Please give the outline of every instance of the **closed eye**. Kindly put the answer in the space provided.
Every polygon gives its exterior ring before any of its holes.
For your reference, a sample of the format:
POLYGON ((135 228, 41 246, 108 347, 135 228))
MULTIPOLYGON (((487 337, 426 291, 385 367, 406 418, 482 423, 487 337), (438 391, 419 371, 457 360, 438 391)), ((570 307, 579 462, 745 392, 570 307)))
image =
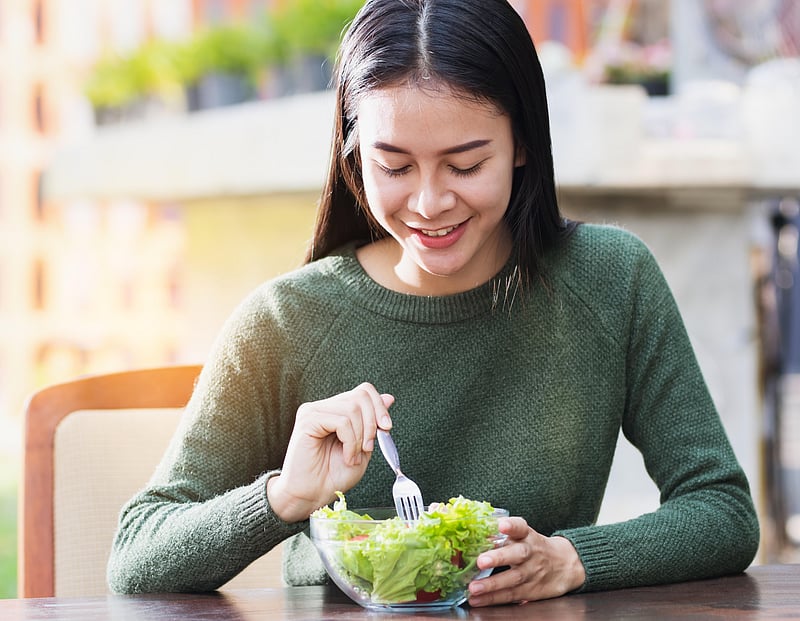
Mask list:
POLYGON ((452 171, 456 176, 463 177, 467 177, 475 175, 480 171, 482 167, 484 162, 482 161, 468 168, 464 169, 453 166, 450 167, 452 171))
POLYGON ((404 175, 408 173, 410 169, 410 166, 406 166, 398 168, 392 168, 379 164, 378 163, 379 168, 389 177, 399 177, 404 175))

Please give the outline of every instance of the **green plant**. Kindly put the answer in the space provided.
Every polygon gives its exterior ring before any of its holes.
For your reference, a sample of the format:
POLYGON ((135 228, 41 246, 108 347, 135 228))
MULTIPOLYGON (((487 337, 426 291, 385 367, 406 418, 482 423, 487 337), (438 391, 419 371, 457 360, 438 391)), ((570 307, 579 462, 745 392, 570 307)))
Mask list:
POLYGON ((288 64, 294 59, 306 56, 324 56, 332 60, 338 47, 342 30, 363 4, 363 0, 296 0, 270 12, 261 19, 249 22, 214 25, 200 30, 187 40, 178 42, 150 41, 127 56, 111 55, 104 57, 95 65, 86 82, 85 93, 95 108, 121 108, 139 100, 155 98, 169 101, 181 96, 183 89, 196 83, 205 75, 217 73, 239 75, 256 86, 266 68, 288 64))
POLYGON ((190 84, 198 80, 202 75, 210 73, 224 73, 242 75, 253 82, 257 80, 259 72, 269 60, 269 48, 263 30, 247 24, 229 24, 198 31, 181 50, 181 79, 184 84, 190 84))
POLYGON ((363 0, 295 0, 274 11, 270 16, 277 38, 282 43, 286 56, 316 55, 333 58, 338 47, 343 29, 353 18, 363 4, 363 0))
POLYGON ((136 83, 132 72, 126 69, 126 59, 113 56, 106 56, 97 63, 92 70, 85 85, 85 93, 92 105, 97 108, 121 106, 133 100, 139 95, 140 87, 136 83))
POLYGON ((112 107, 123 106, 136 100, 152 96, 168 100, 178 97, 182 82, 181 49, 177 44, 158 40, 154 40, 144 45, 128 56, 105 56, 100 60, 91 73, 85 87, 86 95, 95 107, 112 107))
POLYGON ((0 599, 16 597, 17 587, 17 504, 16 485, 0 482, 0 599))
POLYGON ((154 40, 145 44, 127 56, 111 55, 102 58, 91 71, 85 86, 85 92, 92 105, 98 108, 122 107, 140 99, 153 97, 169 101, 178 98, 185 87, 193 84, 209 73, 225 73, 243 76, 252 83, 256 83, 263 67, 279 60, 281 49, 271 31, 262 25, 228 24, 200 30, 186 41, 174 42, 154 40))

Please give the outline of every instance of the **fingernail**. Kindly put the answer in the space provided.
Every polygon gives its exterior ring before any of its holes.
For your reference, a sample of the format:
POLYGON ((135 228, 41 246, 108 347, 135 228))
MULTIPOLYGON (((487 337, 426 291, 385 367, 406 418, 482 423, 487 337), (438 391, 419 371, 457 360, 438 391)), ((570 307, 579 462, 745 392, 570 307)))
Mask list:
POLYGON ((478 595, 484 592, 485 588, 483 584, 482 585, 479 581, 470 585, 469 589, 471 594, 476 595, 478 595))
POLYGON ((391 428, 392 422, 390 417, 388 416, 383 416, 381 420, 381 424, 383 428, 387 429, 391 428))
POLYGON ((364 449, 362 449, 366 452, 372 452, 374 447, 374 441, 371 439, 367 439, 364 443, 364 449))

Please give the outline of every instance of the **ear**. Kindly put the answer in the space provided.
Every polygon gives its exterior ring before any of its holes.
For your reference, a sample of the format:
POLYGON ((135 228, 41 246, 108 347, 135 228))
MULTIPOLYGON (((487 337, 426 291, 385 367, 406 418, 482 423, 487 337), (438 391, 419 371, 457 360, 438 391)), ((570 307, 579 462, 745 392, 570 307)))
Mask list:
POLYGON ((526 165, 527 157, 525 149, 521 145, 517 145, 515 149, 515 154, 514 167, 520 167, 526 165))

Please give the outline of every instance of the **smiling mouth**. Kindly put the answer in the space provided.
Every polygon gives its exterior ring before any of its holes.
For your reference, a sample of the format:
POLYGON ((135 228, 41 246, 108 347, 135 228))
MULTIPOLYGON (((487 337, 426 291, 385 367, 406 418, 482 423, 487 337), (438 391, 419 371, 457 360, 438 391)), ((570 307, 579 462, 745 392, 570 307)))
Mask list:
POLYGON ((429 237, 442 237, 448 234, 457 228, 457 226, 453 226, 449 227, 435 230, 420 229, 421 233, 429 237))

